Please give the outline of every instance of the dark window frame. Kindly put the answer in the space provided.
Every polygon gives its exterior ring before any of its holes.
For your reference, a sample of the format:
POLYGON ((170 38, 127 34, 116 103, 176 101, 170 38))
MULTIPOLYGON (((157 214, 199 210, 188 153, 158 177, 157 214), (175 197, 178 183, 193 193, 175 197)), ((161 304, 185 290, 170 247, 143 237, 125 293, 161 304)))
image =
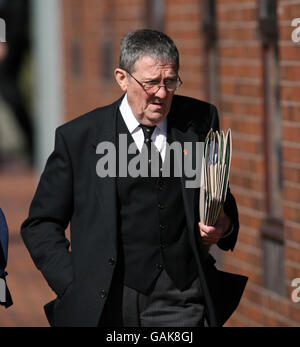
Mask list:
POLYGON ((165 26, 165 0, 145 0, 145 21, 147 28, 155 30, 162 31, 163 33, 165 26))
POLYGON ((277 9, 277 0, 258 0, 258 31, 261 41, 263 76, 264 113, 263 116, 263 141, 264 145, 263 149, 265 161, 265 199, 266 217, 262 224, 260 229, 261 235, 263 262, 263 287, 282 296, 286 295, 284 263, 284 229, 282 205, 282 160, 281 137, 281 121, 279 68, 278 27, 276 11, 277 9))

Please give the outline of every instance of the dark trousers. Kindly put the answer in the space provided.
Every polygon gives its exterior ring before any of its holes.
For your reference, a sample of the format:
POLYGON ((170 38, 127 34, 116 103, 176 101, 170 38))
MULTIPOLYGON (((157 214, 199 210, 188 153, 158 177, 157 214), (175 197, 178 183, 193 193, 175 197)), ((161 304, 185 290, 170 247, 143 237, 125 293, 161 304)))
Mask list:
POLYGON ((99 326, 148 327, 195 327, 204 326, 204 303, 199 280, 197 277, 189 288, 183 291, 178 290, 169 276, 166 271, 162 271, 156 282, 153 291, 148 295, 142 294, 133 289, 126 286, 121 286, 123 287, 121 295, 116 296, 117 292, 110 294, 103 313, 99 326))

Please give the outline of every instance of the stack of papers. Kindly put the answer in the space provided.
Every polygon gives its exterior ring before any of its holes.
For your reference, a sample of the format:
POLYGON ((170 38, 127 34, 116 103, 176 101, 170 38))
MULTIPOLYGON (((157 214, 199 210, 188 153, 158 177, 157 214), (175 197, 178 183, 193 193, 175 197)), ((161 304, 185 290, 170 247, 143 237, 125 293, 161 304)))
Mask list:
POLYGON ((226 134, 222 131, 220 133, 217 131, 215 132, 211 129, 206 138, 204 146, 204 150, 202 160, 200 190, 200 199, 199 203, 200 213, 200 220, 203 224, 215 226, 222 207, 225 202, 228 184, 231 161, 232 149, 232 144, 231 129, 228 130, 226 134))

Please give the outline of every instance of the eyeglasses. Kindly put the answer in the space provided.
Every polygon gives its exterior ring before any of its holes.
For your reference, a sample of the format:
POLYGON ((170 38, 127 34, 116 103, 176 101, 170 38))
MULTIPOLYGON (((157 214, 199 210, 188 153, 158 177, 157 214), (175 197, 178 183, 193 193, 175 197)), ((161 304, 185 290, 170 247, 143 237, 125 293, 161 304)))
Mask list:
POLYGON ((183 82, 181 80, 179 75, 177 79, 170 79, 165 81, 162 85, 155 81, 141 82, 135 78, 132 74, 127 71, 126 71, 148 94, 155 94, 158 92, 161 87, 165 87, 165 89, 169 92, 174 92, 179 89, 183 82))

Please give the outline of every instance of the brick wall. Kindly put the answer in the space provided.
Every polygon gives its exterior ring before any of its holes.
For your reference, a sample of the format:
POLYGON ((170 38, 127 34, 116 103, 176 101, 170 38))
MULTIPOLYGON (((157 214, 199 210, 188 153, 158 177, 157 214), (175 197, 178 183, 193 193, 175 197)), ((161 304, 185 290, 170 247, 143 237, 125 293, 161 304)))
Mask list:
MULTIPOLYGON (((291 280, 300 277, 300 149, 300 44, 293 43, 291 39, 292 28, 290 24, 292 19, 300 16, 300 2, 293 0, 278 0, 279 50, 282 166, 283 182, 282 198, 284 230, 283 236, 285 280, 286 294, 280 295, 264 287, 263 252, 261 233, 262 224, 267 216, 266 199, 266 174, 264 144, 264 103, 262 51, 262 43, 258 31, 258 0, 216 0, 216 6, 218 39, 216 48, 218 65, 217 75, 218 85, 218 95, 216 100, 223 129, 231 128, 233 132, 233 145, 234 151, 231 174, 231 188, 236 198, 239 208, 241 228, 238 242, 234 252, 224 256, 224 269, 249 276, 249 282, 239 308, 226 325, 231 326, 295 326, 300 324, 300 303, 293 303, 291 299, 291 280)), ((66 120, 71 119, 93 108, 110 103, 120 96, 121 92, 114 81, 109 75, 118 64, 119 45, 121 37, 127 32, 133 29, 144 27, 146 22, 145 1, 137 0, 90 0, 86 2, 75 0, 65 0, 63 4, 64 32, 65 98, 66 120), (103 48, 108 46, 109 55, 103 48)), ((164 31, 173 38, 179 50, 181 58, 180 75, 184 83, 179 93, 206 100, 207 95, 205 35, 201 28, 204 14, 204 2, 199 0, 165 0, 164 31)))
MULTIPOLYGON (((280 76, 282 119, 282 135, 283 157, 283 190, 284 198, 283 203, 285 223, 285 244, 286 284, 288 288, 288 298, 290 298, 292 289, 291 282, 294 278, 300 278, 300 199, 300 81, 300 44, 292 43, 291 38, 292 27, 290 22, 294 18, 300 18, 300 5, 299 1, 286 0, 279 3, 280 45, 280 76)), ((288 318, 296 322, 300 323, 300 303, 292 304, 288 300, 288 318)))

